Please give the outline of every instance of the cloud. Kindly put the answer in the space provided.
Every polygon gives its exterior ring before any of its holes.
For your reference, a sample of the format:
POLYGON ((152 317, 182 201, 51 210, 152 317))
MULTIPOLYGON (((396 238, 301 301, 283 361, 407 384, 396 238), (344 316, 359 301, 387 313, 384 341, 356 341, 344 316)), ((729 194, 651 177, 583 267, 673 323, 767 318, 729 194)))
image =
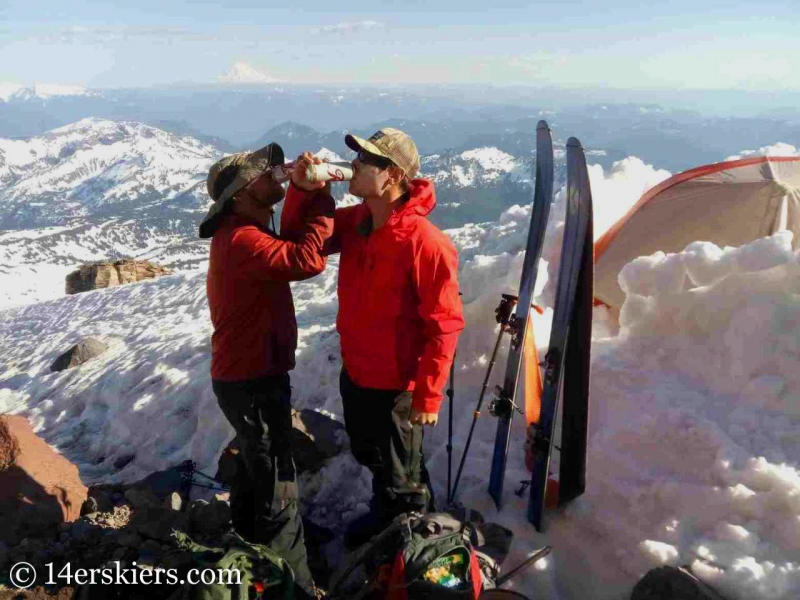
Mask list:
POLYGON ((281 80, 271 77, 266 73, 244 62, 237 62, 225 73, 217 77, 217 82, 228 84, 264 84, 281 82, 281 80))
POLYGON ((215 34, 198 33, 190 30, 175 28, 99 28, 79 26, 74 26, 40 36, 32 37, 31 41, 44 44, 103 44, 134 41, 143 41, 149 43, 171 43, 177 41, 222 41, 221 37, 215 34))
POLYGON ((363 20, 354 22, 341 22, 336 24, 313 28, 311 30, 311 35, 318 35, 353 34, 358 32, 381 29, 385 28, 386 23, 372 20, 363 20))
POLYGON ((800 156, 800 149, 790 144, 782 142, 779 142, 773 145, 761 147, 759 150, 747 150, 740 152, 740 154, 730 156, 725 159, 727 161, 759 156, 787 156, 789 157, 800 156))

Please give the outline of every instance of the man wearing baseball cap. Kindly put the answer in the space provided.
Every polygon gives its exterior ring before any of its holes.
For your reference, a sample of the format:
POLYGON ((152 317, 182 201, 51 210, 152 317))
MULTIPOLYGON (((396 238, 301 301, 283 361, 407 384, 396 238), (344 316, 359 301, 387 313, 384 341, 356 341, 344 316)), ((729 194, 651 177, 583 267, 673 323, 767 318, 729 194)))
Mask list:
POLYGON ((282 186, 272 179, 270 168, 285 162, 281 147, 273 143, 255 152, 227 156, 210 168, 206 189, 214 202, 200 227, 200 238, 212 238, 207 283, 207 295, 213 326, 211 372, 213 390, 224 414, 238 435, 247 477, 237 479, 230 492, 233 524, 245 538, 269 546, 291 564, 301 595, 316 598, 316 590, 308 566, 301 519, 298 510, 298 491, 291 447, 291 393, 289 371, 294 368, 297 332, 290 282, 308 279, 323 271, 327 261, 320 253, 323 243, 332 234, 334 202, 327 188, 316 189, 279 236, 268 228, 275 206, 285 196, 282 186))
MULTIPOLYGON (((346 541, 351 546, 365 541, 397 514, 411 510, 424 511, 434 506, 423 454, 423 425, 435 425, 460 330, 464 327, 457 277, 458 255, 452 241, 426 218, 436 205, 433 182, 415 178, 420 165, 416 144, 402 131, 385 127, 368 139, 348 134, 344 141, 357 155, 348 192, 365 200, 360 205, 336 209, 334 234, 326 244, 326 252, 340 252, 337 328, 340 336, 343 363, 340 385, 345 423, 355 458, 373 473, 372 511, 352 525, 346 541)), ((295 179, 295 185, 310 192, 320 186, 295 179)), ((300 164, 320 161, 307 153, 298 160, 300 164)))

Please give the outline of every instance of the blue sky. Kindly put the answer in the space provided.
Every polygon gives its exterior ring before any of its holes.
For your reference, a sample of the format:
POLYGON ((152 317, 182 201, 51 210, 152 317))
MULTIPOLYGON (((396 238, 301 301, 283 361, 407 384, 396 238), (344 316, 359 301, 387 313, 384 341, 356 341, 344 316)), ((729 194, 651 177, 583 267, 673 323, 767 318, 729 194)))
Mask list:
POLYGON ((118 7, 96 0, 0 0, 0 81, 73 84, 94 87, 125 87, 214 82, 239 63, 238 76, 270 78, 297 84, 428 84, 529 85, 567 88, 800 90, 800 36, 796 35, 797 18, 789 1, 742 2, 711 0, 589 2, 585 0, 563 0, 559 2, 503 2, 487 7, 485 2, 444 0, 434 4, 414 0, 293 3, 271 6, 264 0, 228 0, 224 5, 203 0, 135 0, 118 7))

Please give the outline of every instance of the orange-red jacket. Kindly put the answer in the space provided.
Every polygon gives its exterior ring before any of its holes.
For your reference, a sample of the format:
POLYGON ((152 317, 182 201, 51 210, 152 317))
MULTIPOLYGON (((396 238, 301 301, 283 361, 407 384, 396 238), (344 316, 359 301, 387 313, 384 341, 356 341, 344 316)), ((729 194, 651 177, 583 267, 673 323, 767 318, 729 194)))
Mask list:
MULTIPOLYGON (((414 390, 412 406, 424 412, 438 412, 459 335, 464 325, 457 281, 458 255, 452 241, 425 218, 436 205, 433 183, 417 178, 412 181, 408 200, 398 207, 382 227, 371 231, 371 213, 365 204, 335 210, 334 234, 325 246, 328 252, 341 252, 338 285, 339 310, 337 320, 344 366, 353 382, 362 387, 395 390, 414 390)), ((285 210, 297 201, 294 195, 287 194, 285 210)))
POLYGON ((323 271, 327 261, 320 253, 323 243, 332 234, 334 203, 328 192, 310 194, 302 212, 297 212, 294 224, 279 237, 250 220, 234 215, 227 215, 213 236, 207 280, 207 293, 213 327, 211 377, 221 381, 239 381, 284 373, 294 368, 297 332, 294 308, 289 282, 307 279, 323 271))

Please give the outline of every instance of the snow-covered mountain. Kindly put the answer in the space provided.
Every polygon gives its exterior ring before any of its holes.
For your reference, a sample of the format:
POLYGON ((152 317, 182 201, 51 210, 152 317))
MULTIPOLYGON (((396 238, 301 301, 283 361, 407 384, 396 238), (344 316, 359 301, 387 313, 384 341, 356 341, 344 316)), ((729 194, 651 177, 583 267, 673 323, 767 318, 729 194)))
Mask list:
POLYGON ((86 119, 27 140, 0 140, 0 229, 23 229, 64 224, 72 219, 118 215, 145 216, 160 208, 194 211, 208 203, 202 183, 209 167, 219 155, 218 149, 191 138, 179 137, 139 123, 117 122, 100 119, 86 119))
MULTIPOLYGON (((431 219, 442 227, 458 227, 467 222, 479 222, 495 220, 502 211, 512 206, 530 204, 532 196, 533 169, 535 154, 516 156, 495 147, 482 147, 463 151, 454 151, 421 157, 421 176, 434 180, 439 207, 431 219)), ((556 165, 556 184, 563 184, 565 169, 562 161, 556 165)))
POLYGON ((530 185, 532 175, 533 160, 519 159, 494 147, 484 147, 455 154, 426 156, 421 165, 421 170, 439 187, 457 188, 472 187, 480 185, 493 184, 504 179, 510 182, 516 182, 530 185))
POLYGON ((101 92, 77 86, 62 85, 54 84, 35 84, 31 86, 16 83, 0 82, 0 101, 5 102, 11 102, 15 101, 22 102, 38 100, 43 101, 58 97, 79 97, 100 96, 101 92))
MULTIPOLYGON (((151 259, 177 271, 196 269, 207 260, 208 246, 196 237, 197 225, 209 203, 204 183, 209 167, 223 154, 216 146, 185 135, 177 135, 140 123, 91 118, 23 140, 0 139, 0 306, 53 298, 63 295, 65 275, 81 263, 94 260, 127 257, 151 259)), ((431 216, 440 226, 449 227, 495 219, 505 207, 530 203, 530 158, 520 159, 492 147, 462 152, 423 157, 422 176, 434 178, 440 207, 431 216)), ((291 122, 272 132, 274 140, 314 150, 329 160, 352 159, 352 151, 340 155, 323 147, 313 130, 291 122)), ((333 191, 341 205, 359 201, 346 193, 346 184, 336 184, 333 191)))
POLYGON ((27 140, 0 140, 0 305, 54 297, 63 294, 65 275, 81 263, 94 260, 126 257, 149 258, 176 270, 191 269, 207 258, 207 244, 197 239, 196 228, 209 202, 205 187, 205 180, 209 167, 221 154, 216 148, 189 137, 181 137, 138 123, 87 119, 27 140))

